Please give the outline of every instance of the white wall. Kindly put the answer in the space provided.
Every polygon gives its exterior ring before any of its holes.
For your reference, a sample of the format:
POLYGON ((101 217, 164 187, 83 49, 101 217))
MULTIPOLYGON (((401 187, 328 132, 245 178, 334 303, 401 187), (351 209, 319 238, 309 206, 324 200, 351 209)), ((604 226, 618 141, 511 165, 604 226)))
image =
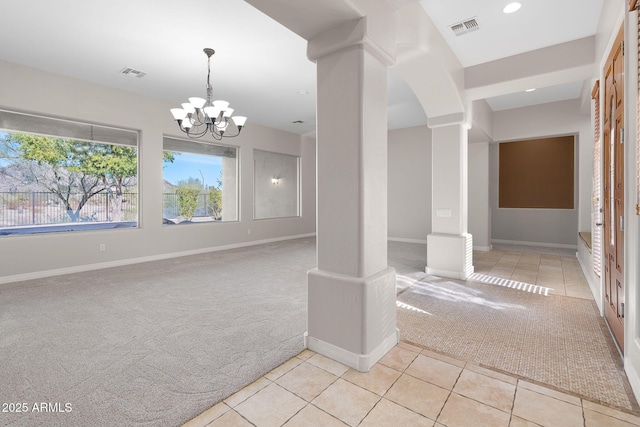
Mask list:
POLYGON ((491 250, 491 224, 489 198, 489 142, 481 143, 470 143, 468 147, 468 230, 473 237, 473 241, 474 249, 478 250, 487 251, 491 250))
POLYGON ((431 184, 432 180, 431 147, 431 130, 426 126, 421 126, 390 131, 388 135, 388 235, 390 239, 426 242, 427 236, 431 231, 431 184))
POLYGON ((297 216, 299 211, 298 206, 299 193, 298 186, 298 157, 259 150, 254 150, 254 218, 259 219, 289 217, 297 216), (274 178, 278 179, 276 185, 272 182, 274 178))
POLYGON ((315 232, 315 145, 313 139, 253 124, 249 121, 240 137, 225 141, 240 147, 240 221, 227 223, 210 223, 162 227, 162 135, 182 137, 168 111, 171 106, 167 103, 5 62, 0 62, 0 79, 2 86, 0 93, 0 108, 136 130, 140 131, 139 151, 140 161, 140 228, 4 237, 0 238, 0 282, 24 279, 51 273, 58 273, 124 263, 134 260, 161 258, 178 253, 205 251, 222 246, 247 244, 253 241, 283 238, 315 232), (302 217, 257 221, 253 221, 253 148, 301 156, 302 217), (105 253, 98 250, 100 243, 106 245, 105 253))
POLYGON ((571 210, 537 209, 499 209, 497 204, 498 174, 498 147, 495 143, 490 147, 492 236, 493 240, 525 242, 576 247, 578 238, 577 232, 590 230, 590 216, 592 177, 591 160, 593 144, 590 116, 581 112, 579 99, 497 112, 494 115, 494 140, 499 142, 576 134, 576 148, 577 152, 576 171, 577 188, 575 209, 571 210))
MULTIPOLYGON (((625 206, 625 338, 624 361, 625 370, 636 397, 640 398, 640 332, 640 328, 638 312, 640 303, 640 264, 640 216, 636 214, 635 204, 639 203, 637 191, 636 174, 640 173, 637 169, 636 162, 638 146, 638 117, 637 113, 638 97, 638 40, 637 33, 638 11, 625 14, 626 27, 625 42, 626 46, 625 93, 625 206)), ((624 7, 619 5, 620 9, 624 7)))

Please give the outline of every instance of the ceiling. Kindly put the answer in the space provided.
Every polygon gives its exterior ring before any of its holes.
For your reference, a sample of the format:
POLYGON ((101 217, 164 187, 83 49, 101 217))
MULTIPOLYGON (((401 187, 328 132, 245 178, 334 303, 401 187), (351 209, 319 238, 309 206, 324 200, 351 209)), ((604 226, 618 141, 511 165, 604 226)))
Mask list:
MULTIPOLYGON (((80 0, 30 1, 0 0, 3 22, 0 28, 0 59, 166 101, 177 106, 191 96, 205 97, 207 63, 202 48, 211 47, 217 51, 212 60, 211 76, 215 99, 227 99, 238 114, 249 117, 247 124, 255 123, 301 134, 315 131, 316 67, 306 57, 306 41, 242 0, 184 0, 180 2, 165 0, 112 0, 98 3, 80 0), (140 79, 119 72, 127 67, 146 72, 140 79)), ((501 11, 508 0, 421 0, 421 4, 434 22, 462 64, 467 67, 595 34, 603 0, 520 0, 523 8, 510 16, 501 11), (475 17, 481 29, 461 36, 453 35, 450 25, 475 17)), ((391 70, 389 76, 389 127, 393 129, 426 124, 426 115, 412 92, 391 70)), ((534 92, 505 95, 487 99, 493 111, 579 97, 583 82, 578 81, 556 87, 540 88, 534 92)))

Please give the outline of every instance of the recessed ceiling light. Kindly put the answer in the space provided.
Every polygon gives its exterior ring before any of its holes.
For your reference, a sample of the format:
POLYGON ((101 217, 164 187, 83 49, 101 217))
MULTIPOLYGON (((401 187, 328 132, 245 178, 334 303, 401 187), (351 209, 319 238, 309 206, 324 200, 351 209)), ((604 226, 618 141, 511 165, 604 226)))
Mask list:
POLYGON ((300 90, 299 91, 298 89, 297 94, 302 95, 307 95, 308 93, 308 91, 303 89, 300 90))
POLYGON ((532 92, 536 90, 536 88, 533 88, 525 90, 525 92, 532 92))
POLYGON ((513 2, 506 5, 503 10, 504 13, 509 14, 515 12, 520 9, 522 5, 520 3, 516 2, 513 2))

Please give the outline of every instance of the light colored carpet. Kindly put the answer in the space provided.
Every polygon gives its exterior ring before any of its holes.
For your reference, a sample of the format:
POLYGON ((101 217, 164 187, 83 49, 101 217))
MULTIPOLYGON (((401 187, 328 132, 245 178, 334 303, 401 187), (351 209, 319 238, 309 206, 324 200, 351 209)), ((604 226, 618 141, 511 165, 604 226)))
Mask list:
POLYGON ((0 402, 23 402, 28 404, 29 413, 0 413, 0 426, 171 426, 183 423, 302 351, 306 319, 306 271, 315 264, 315 239, 301 239, 292 241, 49 278, 0 286, 0 402), (41 403, 71 403, 71 413, 32 413, 32 404, 41 403))

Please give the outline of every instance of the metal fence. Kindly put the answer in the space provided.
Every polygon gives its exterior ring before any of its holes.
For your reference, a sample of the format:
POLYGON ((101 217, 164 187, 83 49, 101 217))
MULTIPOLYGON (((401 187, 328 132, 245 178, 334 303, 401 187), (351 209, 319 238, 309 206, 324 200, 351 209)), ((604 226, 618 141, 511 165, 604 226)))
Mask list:
MULTIPOLYGON (((0 227, 14 227, 36 225, 48 225, 70 223, 72 220, 63 203, 54 193, 44 192, 0 192, 0 227)), ((114 222, 113 201, 107 193, 100 193, 90 198, 80 211, 78 222, 114 222)), ((121 208, 120 221, 136 221, 138 214, 138 193, 124 193, 121 208)), ((163 218, 178 219, 179 215, 179 208, 178 197, 176 193, 163 193, 163 218)), ((209 193, 203 193, 198 196, 194 218, 210 218, 212 214, 207 210, 210 199, 209 193)), ((80 193, 70 196, 70 206, 77 206, 82 196, 80 193)))
MULTIPOLYGON (((0 227, 58 224, 72 222, 71 218, 62 202, 54 193, 44 192, 0 192, 0 227)), ((110 222, 114 220, 113 202, 107 193, 100 193, 90 198, 80 211, 79 222, 110 222)), ((120 216, 121 221, 137 221, 138 209, 138 193, 123 193, 120 216)), ((82 196, 78 194, 70 196, 71 206, 77 206, 82 196)))
MULTIPOLYGON (((179 208, 178 195, 175 193, 163 193, 163 218, 174 219, 179 218, 179 208)), ((208 210, 208 205, 209 197, 208 193, 202 193, 198 195, 194 218, 210 217, 211 216, 208 210)))

